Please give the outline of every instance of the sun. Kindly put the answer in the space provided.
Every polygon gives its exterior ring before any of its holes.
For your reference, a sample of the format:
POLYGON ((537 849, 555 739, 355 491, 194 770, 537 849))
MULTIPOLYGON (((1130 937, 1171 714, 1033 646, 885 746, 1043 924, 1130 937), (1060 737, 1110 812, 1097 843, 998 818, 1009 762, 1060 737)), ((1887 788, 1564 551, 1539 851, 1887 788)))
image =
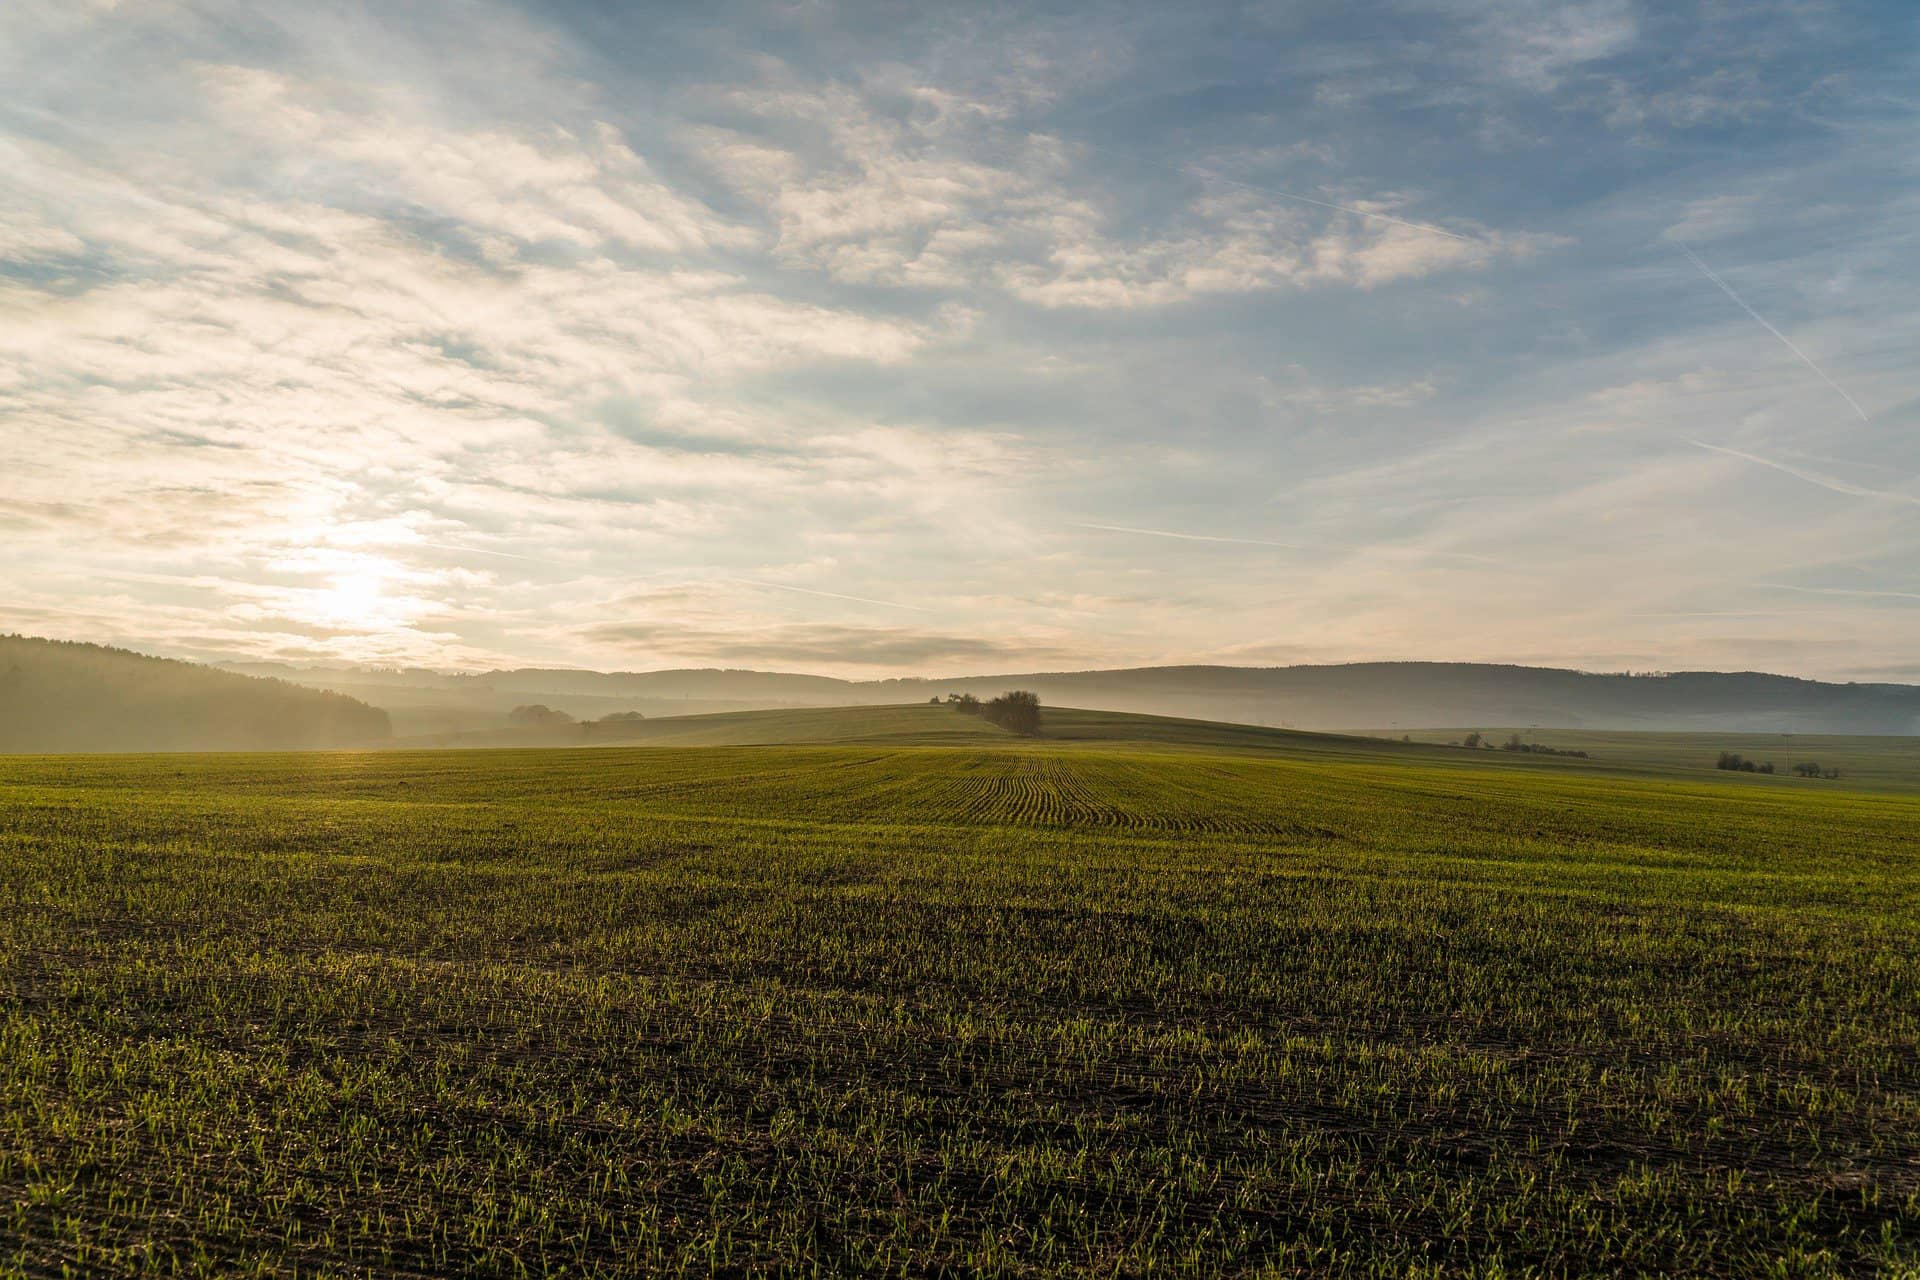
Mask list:
POLYGON ((374 570, 357 570, 333 575, 327 589, 316 593, 313 602, 316 619, 332 625, 365 625, 378 622, 382 613, 386 576, 374 570))
POLYGON ((405 630, 432 605, 418 593, 426 575, 386 556, 355 549, 321 546, 310 546, 290 553, 274 564, 277 570, 306 579, 301 585, 282 587, 278 593, 285 615, 305 625, 334 632, 366 635, 389 634, 405 630))

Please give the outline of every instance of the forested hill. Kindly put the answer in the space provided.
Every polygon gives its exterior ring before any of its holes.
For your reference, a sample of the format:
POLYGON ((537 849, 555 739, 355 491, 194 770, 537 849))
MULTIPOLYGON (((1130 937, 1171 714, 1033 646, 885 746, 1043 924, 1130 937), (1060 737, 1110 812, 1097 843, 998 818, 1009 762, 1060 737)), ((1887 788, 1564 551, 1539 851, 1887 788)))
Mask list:
POLYGON ((303 749, 370 745, 391 735, 387 712, 342 695, 102 646, 0 635, 0 753, 303 749))

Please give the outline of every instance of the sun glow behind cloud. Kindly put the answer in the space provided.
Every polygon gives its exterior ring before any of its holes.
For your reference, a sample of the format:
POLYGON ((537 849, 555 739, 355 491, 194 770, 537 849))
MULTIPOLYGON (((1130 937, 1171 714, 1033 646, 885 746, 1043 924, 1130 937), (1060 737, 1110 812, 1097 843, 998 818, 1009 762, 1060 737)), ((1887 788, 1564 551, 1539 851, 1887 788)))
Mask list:
POLYGON ((1742 38, 1688 12, 1608 5, 1487 5, 1448 15, 1413 44, 1308 15, 1292 30, 1239 16, 1224 47, 1193 25, 1097 6, 1056 22, 998 14, 934 25, 828 7, 656 16, 616 30, 565 4, 372 15, 288 5, 79 7, 34 2, 0 13, 0 67, 15 95, 0 125, 0 519, 15 548, 0 625, 199 655, 432 663, 768 664, 851 671, 1153 661, 1442 657, 1644 666, 1764 665, 1814 674, 1899 671, 1917 637, 1897 574, 1920 557, 1913 367, 1883 339, 1915 320, 1912 126, 1872 103, 1910 67, 1863 26, 1763 10, 1742 38), (1873 412, 1864 424, 1674 253, 1670 232, 1701 245, 1725 279, 1873 412), (1768 606, 1779 584, 1844 591, 1818 629, 1768 606), (1183 70, 1204 59, 1248 105, 1195 101, 1183 70), (1704 185, 1692 160, 1733 138, 1754 162, 1704 185), (1577 133, 1589 183, 1560 191, 1544 162, 1577 133), (1713 68, 1768 67, 1771 98, 1713 68), (139 67, 140 94, 81 92, 139 67), (1664 46, 1691 49, 1697 76, 1653 57, 1664 46), (1838 86, 1808 50, 1856 69, 1838 86), (1787 188, 1854 194, 1810 206, 1787 188), (1823 133, 1809 104, 1848 124, 1823 133))

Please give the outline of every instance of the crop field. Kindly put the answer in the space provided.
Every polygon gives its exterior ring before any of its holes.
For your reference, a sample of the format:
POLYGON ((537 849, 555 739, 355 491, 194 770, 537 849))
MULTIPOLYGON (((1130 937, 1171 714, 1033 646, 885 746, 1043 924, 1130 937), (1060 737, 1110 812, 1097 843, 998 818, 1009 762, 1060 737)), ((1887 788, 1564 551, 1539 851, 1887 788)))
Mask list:
MULTIPOLYGON (((1687 733, 1515 728, 1482 729, 1483 739, 1494 744, 1505 742, 1511 734, 1562 750, 1587 750, 1592 767, 1679 776, 1712 777, 1717 755, 1731 751, 1755 761, 1773 762, 1777 771, 1773 776, 1745 776, 1744 781, 1764 787, 1777 781, 1788 786, 1833 785, 1824 779, 1801 780, 1790 774, 1795 763, 1814 762, 1841 774, 1836 781, 1846 789, 1893 789, 1920 791, 1920 736, 1894 737, 1847 735, 1760 733, 1687 733)), ((1469 730, 1413 730, 1408 735, 1415 743, 1440 744, 1460 741, 1469 730)), ((1488 750, 1472 758, 1493 755, 1488 750)))
POLYGON ((1230 750, 1232 736, 1131 744, 1087 739, 281 755, 0 759, 0 1275, 1162 1274, 1920 1276, 1920 795, 1651 777, 1450 758, 1441 747, 1230 750))

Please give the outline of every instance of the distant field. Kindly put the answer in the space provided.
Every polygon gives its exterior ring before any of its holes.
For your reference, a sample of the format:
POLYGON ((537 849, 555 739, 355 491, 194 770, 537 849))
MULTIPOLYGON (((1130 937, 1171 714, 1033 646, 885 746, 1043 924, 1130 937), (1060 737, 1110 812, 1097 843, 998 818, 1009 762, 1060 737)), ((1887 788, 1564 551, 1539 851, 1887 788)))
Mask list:
MULTIPOLYGON (((0 759, 0 1274, 322 1274, 1159 1273, 1915 1275, 1920 1253, 1920 797, 1774 779, 1624 777, 1595 762, 1486 759, 1451 749, 1058 713, 1036 746, 937 707, 852 712, 813 731, 870 739, 853 745, 0 759)), ((663 742, 773 731, 766 721, 712 719, 646 722, 663 742)))
MULTIPOLYGON (((1833 788, 1831 780, 1805 782, 1790 775, 1792 765, 1811 760, 1841 771, 1843 788, 1920 789, 1920 738, 1823 735, 1654 733, 1497 727, 1477 730, 1496 745, 1517 731, 1525 741, 1589 753, 1586 760, 1449 747, 1476 730, 1460 728, 1335 734, 1114 712, 1052 707, 1045 709, 1042 745, 1195 750, 1314 759, 1386 759, 1475 767, 1704 778, 1763 786, 1833 788), (1713 767, 1722 750, 1776 763, 1772 777, 1732 776, 1713 767)), ((668 717, 618 723, 425 735, 398 741, 395 748, 595 746, 623 745, 722 746, 813 744, 931 745, 1014 745, 1019 741, 992 725, 948 707, 914 704, 753 711, 668 717)))
MULTIPOLYGON (((1746 779, 1766 785, 1774 781, 1833 787, 1834 782, 1801 783, 1789 773, 1794 765, 1811 761, 1841 772, 1840 786, 1920 788, 1920 736, 1885 736, 1742 733, 1660 733, 1500 727, 1479 730, 1487 740, 1499 744, 1516 732, 1524 739, 1561 749, 1586 750, 1595 763, 1684 775, 1729 777, 1714 767, 1718 755, 1728 751, 1777 766, 1775 778, 1746 779)), ((1472 729, 1431 729, 1406 732, 1417 743, 1443 743, 1461 739, 1472 729)), ((1402 732, 1381 735, 1398 739, 1402 732)))

